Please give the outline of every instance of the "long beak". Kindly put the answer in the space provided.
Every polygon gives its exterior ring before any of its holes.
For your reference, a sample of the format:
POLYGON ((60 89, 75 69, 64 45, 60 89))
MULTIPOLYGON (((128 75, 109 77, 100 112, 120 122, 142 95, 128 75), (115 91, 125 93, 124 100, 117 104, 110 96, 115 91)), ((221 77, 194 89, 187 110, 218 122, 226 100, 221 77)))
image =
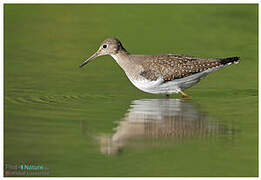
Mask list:
POLYGON ((82 67, 92 60, 98 57, 99 56, 101 55, 97 52, 94 54, 86 60, 81 64, 80 65, 79 67, 81 68, 82 67))

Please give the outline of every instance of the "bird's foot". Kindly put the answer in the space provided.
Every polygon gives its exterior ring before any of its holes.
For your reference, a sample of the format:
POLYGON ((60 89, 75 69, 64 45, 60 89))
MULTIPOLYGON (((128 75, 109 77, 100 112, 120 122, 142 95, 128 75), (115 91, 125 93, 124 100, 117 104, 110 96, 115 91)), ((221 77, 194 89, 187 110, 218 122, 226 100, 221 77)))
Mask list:
POLYGON ((181 93, 183 98, 189 98, 189 97, 185 92, 181 91, 179 92, 181 93))

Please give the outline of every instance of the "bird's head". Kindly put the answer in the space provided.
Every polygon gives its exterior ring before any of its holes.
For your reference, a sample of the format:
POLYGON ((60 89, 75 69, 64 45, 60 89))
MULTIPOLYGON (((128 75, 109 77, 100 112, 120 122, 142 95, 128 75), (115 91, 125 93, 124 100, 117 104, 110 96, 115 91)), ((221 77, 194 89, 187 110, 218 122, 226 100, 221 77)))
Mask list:
POLYGON ((121 43, 118 39, 114 38, 108 38, 103 41, 100 46, 96 53, 95 53, 81 64, 80 67, 82 67, 92 60, 100 56, 107 55, 112 55, 116 54, 121 50, 127 51, 123 48, 123 47, 121 43))

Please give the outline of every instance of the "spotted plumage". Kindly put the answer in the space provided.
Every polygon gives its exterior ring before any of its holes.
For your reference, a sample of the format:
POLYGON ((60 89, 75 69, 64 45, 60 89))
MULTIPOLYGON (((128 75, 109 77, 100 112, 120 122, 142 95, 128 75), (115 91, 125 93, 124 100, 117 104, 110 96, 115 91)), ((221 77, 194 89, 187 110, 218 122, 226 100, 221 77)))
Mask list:
POLYGON ((201 58, 182 55, 174 54, 171 54, 167 55, 157 55, 149 56, 142 64, 143 69, 145 69, 139 74, 149 80, 155 81, 156 80, 161 76, 163 77, 164 81, 165 82, 186 77, 196 73, 202 72, 208 69, 214 68, 222 66, 227 63, 232 62, 236 62, 240 59, 238 57, 228 58, 201 58))
POLYGON ((128 53, 119 40, 115 38, 108 38, 102 42, 97 52, 81 64, 80 67, 84 66, 86 64, 92 60, 99 56, 106 55, 111 55, 120 66, 125 72, 130 81, 139 89, 145 92, 156 94, 165 94, 167 95, 175 93, 182 93, 183 96, 188 96, 182 91, 196 84, 210 73, 226 65, 235 64, 239 62, 239 57, 221 58, 201 58, 182 55, 175 54, 157 55, 135 55, 128 53))

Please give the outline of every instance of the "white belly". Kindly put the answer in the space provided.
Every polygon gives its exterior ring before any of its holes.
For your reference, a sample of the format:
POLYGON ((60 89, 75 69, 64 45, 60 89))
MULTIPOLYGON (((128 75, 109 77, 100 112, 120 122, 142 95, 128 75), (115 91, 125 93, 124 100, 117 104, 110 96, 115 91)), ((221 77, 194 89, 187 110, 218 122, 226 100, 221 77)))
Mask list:
POLYGON ((139 80, 134 79, 126 73, 129 79, 132 83, 134 85, 139 89, 145 92, 155 94, 173 94, 178 93, 182 90, 186 89, 196 84, 202 79, 209 73, 209 71, 206 71, 199 73, 183 78, 170 81, 164 83, 164 81, 162 77, 158 78, 157 80, 153 81, 148 80, 142 77, 138 79, 139 80))

